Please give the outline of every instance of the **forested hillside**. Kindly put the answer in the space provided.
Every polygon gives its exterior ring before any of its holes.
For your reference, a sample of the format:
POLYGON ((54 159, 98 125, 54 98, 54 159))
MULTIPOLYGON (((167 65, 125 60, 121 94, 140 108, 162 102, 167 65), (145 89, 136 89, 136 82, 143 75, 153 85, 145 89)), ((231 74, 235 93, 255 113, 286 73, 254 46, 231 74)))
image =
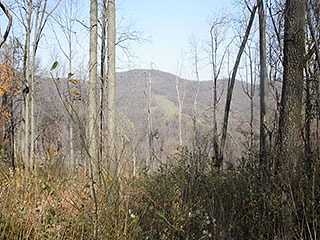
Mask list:
MULTIPOLYGON (((121 126, 126 130, 125 134, 132 142, 136 142, 138 157, 143 162, 148 156, 143 149, 147 148, 148 130, 148 99, 147 95, 149 78, 152 78, 152 89, 151 114, 155 132, 157 132, 156 147, 156 153, 165 164, 167 156, 175 152, 179 144, 178 113, 178 104, 176 88, 176 81, 178 76, 156 70, 132 70, 130 71, 117 73, 117 114, 123 121, 121 126), (160 148, 166 153, 161 154, 160 148)), ((57 89, 52 79, 39 79, 38 96, 36 110, 36 120, 39 133, 39 146, 42 150, 38 153, 48 152, 50 147, 48 143, 51 139, 56 149, 59 141, 61 146, 60 155, 67 159, 68 151, 67 145, 68 133, 68 117, 65 111, 64 100, 60 98, 57 89), (55 127, 59 127, 60 131, 55 131, 55 127)), ((232 165, 239 165, 241 154, 247 151, 248 141, 246 137, 249 133, 250 100, 245 93, 245 88, 250 87, 249 83, 237 81, 235 86, 230 118, 230 135, 233 140, 229 139, 230 148, 228 161, 232 165)), ((201 81, 198 102, 198 109, 197 120, 200 126, 203 144, 209 140, 210 133, 212 126, 212 81, 201 81)), ((184 146, 192 147, 192 125, 193 103, 197 85, 196 81, 180 79, 181 92, 185 97, 182 112, 184 146)), ((217 121, 221 127, 223 116, 228 79, 218 81, 218 92, 221 99, 217 113, 217 121)), ((77 112, 85 125, 85 111, 81 111, 87 104, 88 83, 79 80, 79 87, 82 99, 77 102, 77 112)), ((254 128, 255 142, 257 145, 259 107, 257 95, 254 101, 254 128)), ((62 86, 63 82, 67 83, 67 79, 63 79, 59 89, 66 91, 67 86, 62 86)), ((76 149, 81 149, 81 142, 77 141, 76 149)), ((77 152, 79 158, 84 158, 81 152, 77 152)), ((275 100, 270 97, 270 102, 274 104, 275 100)), ((259 91, 259 86, 255 86, 255 91, 259 91)))
POLYGON ((145 1, 113 0, 0 0, 0 239, 111 239, 122 240, 265 239, 318 239, 320 234, 320 5, 319 0, 223 1, 191 1, 179 0, 145 1), (137 16, 137 25, 132 18, 137 16))
MULTIPOLYGON (((176 83, 178 76, 156 70, 133 70, 131 71, 118 73, 118 89, 117 96, 118 112, 124 114, 134 125, 137 138, 146 141, 147 137, 147 116, 148 98, 147 94, 148 90, 149 78, 152 78, 152 90, 151 113, 154 126, 154 131, 158 131, 158 139, 155 141, 158 146, 163 148, 168 154, 173 154, 179 143, 178 114, 179 109, 176 88, 176 83)), ((233 103, 232 101, 230 120, 230 133, 234 141, 230 140, 230 156, 229 160, 240 158, 241 152, 246 150, 243 144, 245 143, 245 136, 249 130, 247 121, 250 114, 250 101, 243 89, 247 87, 248 83, 237 81, 235 85, 233 103)), ((202 144, 209 140, 210 134, 212 127, 212 106, 213 85, 212 81, 201 81, 198 99, 198 107, 197 120, 201 129, 202 144)), ((192 137, 193 135, 192 126, 193 104, 197 86, 197 82, 183 79, 181 79, 179 83, 184 100, 182 113, 184 146, 192 147, 192 137)), ((228 80, 218 80, 218 94, 221 99, 217 113, 217 120, 220 127, 222 124, 223 116, 228 80)), ((254 105, 254 133, 258 135, 258 124, 257 126, 259 108, 257 103, 258 99, 256 95, 254 105)), ((258 86, 254 86, 258 92, 258 86)), ((236 160, 233 164, 239 164, 236 160)), ((142 148, 147 147, 142 144, 142 148)))

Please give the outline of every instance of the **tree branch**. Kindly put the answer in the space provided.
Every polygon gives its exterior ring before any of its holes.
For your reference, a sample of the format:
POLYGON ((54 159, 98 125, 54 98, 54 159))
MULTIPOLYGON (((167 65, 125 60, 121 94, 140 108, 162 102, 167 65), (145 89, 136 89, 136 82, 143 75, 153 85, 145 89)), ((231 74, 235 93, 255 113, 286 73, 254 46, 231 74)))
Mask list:
POLYGON ((9 21, 4 35, 0 41, 0 49, 2 46, 5 42, 6 41, 10 31, 12 23, 12 17, 7 8, 0 2, 0 7, 7 17, 9 21))
POLYGON ((307 15, 307 21, 311 35, 313 42, 314 40, 314 45, 311 50, 307 53, 306 58, 305 60, 308 61, 315 52, 316 56, 316 59, 320 66, 320 53, 318 41, 319 43, 320 39, 317 40, 315 31, 313 23, 311 17, 310 10, 311 12, 310 4, 310 0, 308 0, 306 1, 307 15))
POLYGON ((240 47, 235 63, 232 73, 231 79, 230 80, 228 86, 227 98, 225 107, 224 118, 222 133, 221 139, 221 143, 219 153, 219 159, 217 159, 216 167, 220 167, 222 165, 223 159, 223 154, 226 140, 228 124, 228 120, 230 111, 232 96, 236 76, 239 64, 240 64, 241 57, 246 45, 247 41, 249 37, 251 28, 253 24, 253 22, 255 15, 256 10, 258 6, 258 0, 257 0, 254 5, 252 9, 249 22, 246 30, 245 35, 240 47))

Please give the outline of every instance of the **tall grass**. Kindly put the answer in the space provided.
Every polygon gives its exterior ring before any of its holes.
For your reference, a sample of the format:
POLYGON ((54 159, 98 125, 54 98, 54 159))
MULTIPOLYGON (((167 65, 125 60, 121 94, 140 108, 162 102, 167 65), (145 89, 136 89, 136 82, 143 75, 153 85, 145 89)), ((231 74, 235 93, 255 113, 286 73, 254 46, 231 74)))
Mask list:
POLYGON ((113 181, 102 175, 101 183, 95 181, 96 199, 93 198, 91 189, 92 179, 81 169, 76 173, 70 174, 62 168, 53 167, 39 168, 28 172, 18 167, 15 172, 3 166, 0 171, 0 239, 144 239, 295 239, 317 239, 319 234, 320 208, 320 178, 319 165, 315 164, 311 171, 298 173, 294 182, 282 172, 278 174, 266 172, 252 164, 222 171, 210 167, 210 158, 206 155, 189 152, 184 150, 172 158, 155 173, 149 174, 143 171, 136 177, 120 177, 113 181))
MULTIPOLYGON (((120 181, 115 182, 106 190, 103 186, 96 183, 98 212, 95 212, 95 202, 91 195, 91 179, 82 172, 71 176, 62 170, 50 169, 38 169, 30 172, 17 168, 15 172, 1 170, 0 181, 0 239, 94 239, 94 225, 98 224, 98 234, 95 238, 102 239, 134 239, 135 234, 134 223, 135 219, 130 218, 127 207, 129 198, 124 194, 118 195, 119 191, 120 181), (99 222, 95 223, 97 213, 99 222)), ((124 180, 121 183, 124 187, 128 181, 124 180)))

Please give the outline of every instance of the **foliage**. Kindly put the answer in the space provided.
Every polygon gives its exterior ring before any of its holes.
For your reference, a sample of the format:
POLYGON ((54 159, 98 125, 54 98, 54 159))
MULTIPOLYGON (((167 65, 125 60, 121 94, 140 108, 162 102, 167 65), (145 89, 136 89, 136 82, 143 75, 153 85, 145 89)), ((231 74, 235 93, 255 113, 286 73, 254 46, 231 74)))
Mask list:
POLYGON ((236 169, 221 171, 214 169, 210 171, 206 163, 210 160, 205 156, 185 151, 174 159, 175 163, 168 167, 164 168, 154 175, 141 177, 135 186, 134 201, 129 201, 135 205, 130 206, 133 212, 139 216, 139 224, 143 230, 139 239, 275 239, 315 239, 319 232, 320 208, 319 199, 320 201, 319 187, 316 183, 320 178, 319 166, 315 166, 310 177, 302 173, 297 178, 298 185, 294 186, 294 181, 289 180, 284 174, 275 175, 270 172, 266 172, 247 163, 246 167, 242 166, 236 169), (194 167, 196 162, 199 167, 194 167))
POLYGON ((170 116, 178 114, 178 108, 173 101, 169 100, 166 96, 155 94, 153 96, 155 100, 159 106, 155 107, 154 106, 154 110, 158 110, 156 109, 159 108, 163 110, 165 114, 165 115, 170 116))
POLYGON ((209 158, 205 155, 183 149, 170 160, 170 164, 162 166, 159 171, 153 174, 142 172, 139 176, 132 178, 121 177, 117 180, 110 180, 107 176, 101 175, 101 182, 96 184, 96 201, 91 195, 91 180, 82 169, 73 175, 68 174, 55 165, 46 167, 38 166, 35 170, 28 172, 18 168, 14 171, 3 167, 0 173, 0 239, 94 239, 94 223, 98 218, 98 239, 275 239, 315 239, 319 233, 320 207, 320 173, 318 164, 314 166, 310 174, 300 172, 296 179, 289 180, 284 173, 278 175, 263 171, 253 164, 257 159, 246 160, 246 165, 236 169, 218 170, 208 166, 209 158))
POLYGON ((5 152, 5 154, 1 154, 1 158, 7 154, 9 146, 9 136, 11 130, 9 124, 13 117, 12 115, 13 109, 12 103, 12 99, 19 96, 20 83, 18 81, 17 73, 13 67, 9 56, 6 56, 4 63, 0 64, 0 97, 1 101, 0 110, 0 142, 1 142, 0 146, 1 150, 5 152))

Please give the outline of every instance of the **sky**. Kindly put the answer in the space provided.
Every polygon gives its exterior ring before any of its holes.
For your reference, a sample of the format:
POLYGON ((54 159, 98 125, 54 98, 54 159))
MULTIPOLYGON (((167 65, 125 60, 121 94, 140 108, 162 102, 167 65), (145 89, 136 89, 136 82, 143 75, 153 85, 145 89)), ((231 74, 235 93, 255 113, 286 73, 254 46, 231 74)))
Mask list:
MULTIPOLYGON (((150 68, 151 63, 157 69, 175 74, 179 72, 176 68, 183 57, 184 70, 182 74, 185 78, 195 79, 192 69, 191 60, 189 55, 190 49, 190 40, 192 36, 199 39, 199 52, 203 51, 203 46, 210 37, 209 33, 210 29, 208 23, 216 13, 221 11, 227 14, 233 7, 231 0, 160 0, 120 0, 118 19, 124 17, 135 23, 136 27, 144 32, 145 36, 151 36, 151 43, 134 46, 133 52, 138 56, 137 67, 144 68, 150 68)), ((200 54, 200 78, 204 80, 210 79, 211 75, 208 64, 209 60, 206 54, 200 54)))
MULTIPOLYGON (((199 43, 199 71, 201 80, 209 80, 211 77, 211 72, 209 64, 209 56, 203 51, 205 43, 209 41, 210 37, 209 33, 210 29, 208 22, 218 13, 222 13, 227 15, 231 12, 233 7, 232 0, 117 0, 116 4, 117 12, 117 23, 122 26, 131 25, 132 23, 134 29, 143 32, 143 37, 148 41, 143 41, 139 44, 135 43, 129 43, 129 50, 135 57, 131 59, 134 64, 127 64, 126 60, 120 48, 117 49, 119 60, 117 64, 119 71, 128 70, 134 68, 152 68, 176 74, 180 72, 177 66, 183 62, 183 70, 181 73, 182 77, 189 79, 195 79, 195 77, 190 56, 190 40, 192 37, 198 39, 199 43)), ((38 55, 41 60, 43 66, 48 67, 53 61, 57 53, 58 45, 49 26, 46 26, 47 30, 44 36, 41 40, 38 55)), ((79 24, 75 30, 77 37, 77 41, 79 45, 75 54, 77 61, 88 62, 89 36, 89 31, 79 24)), ((89 0, 76 0, 78 3, 75 11, 79 12, 80 18, 85 24, 89 24, 89 0)), ((61 43, 66 45, 63 35, 59 35, 59 31, 57 29, 57 33, 61 43)), ((0 24, 2 32, 5 28, 3 18, 0 15, 0 24)), ((18 27, 14 27, 16 32, 18 27)), ((53 28, 58 29, 52 25, 53 28)))

